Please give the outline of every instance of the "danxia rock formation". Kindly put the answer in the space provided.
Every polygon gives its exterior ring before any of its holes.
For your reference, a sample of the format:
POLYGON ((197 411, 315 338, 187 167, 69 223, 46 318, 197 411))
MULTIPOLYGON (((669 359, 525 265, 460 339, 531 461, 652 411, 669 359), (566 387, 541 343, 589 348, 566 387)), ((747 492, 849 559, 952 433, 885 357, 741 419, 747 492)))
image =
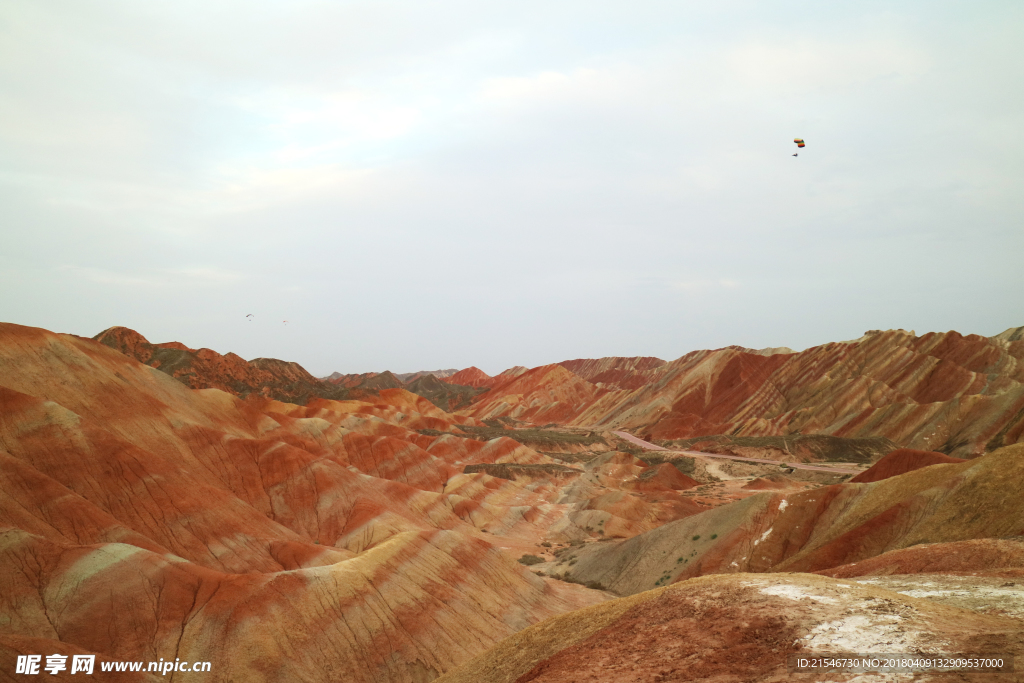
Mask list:
MULTIPOLYGON (((425 399, 400 389, 382 390, 373 402, 312 399, 303 407, 252 394, 245 399, 217 389, 197 390, 102 343, 13 325, 0 325, 0 510, 1 642, 8 652, 20 652, 29 638, 49 652, 91 652, 107 659, 204 659, 221 668, 214 680, 427 681, 515 631, 546 616, 605 600, 605 593, 538 577, 515 560, 559 520, 570 533, 573 505, 550 506, 545 500, 562 497, 480 474, 462 474, 465 465, 479 462, 546 463, 552 460, 509 438, 484 441, 454 436, 474 419, 447 414, 425 399), (432 438, 416 430, 445 432, 432 438), (441 494, 452 483, 459 494, 441 494), (493 541, 498 530, 509 539, 493 541)), ((203 680, 202 674, 179 674, 182 680, 203 680)))
MULTIPOLYGON (((800 351, 735 347, 693 352, 668 362, 652 357, 581 359, 488 375, 477 368, 397 374, 386 372, 316 378, 296 363, 151 342, 129 328, 111 328, 90 339, 0 323, 0 678, 20 680, 13 663, 24 654, 95 654, 99 661, 211 661, 211 673, 173 673, 177 681, 352 681, 358 683, 640 681, 821 681, 820 675, 789 672, 786 657, 807 652, 970 652, 1024 655, 1024 466, 1024 327, 991 337, 892 330, 800 351)), ((144 671, 96 674, 97 680, 156 681, 144 671)), ((962 680, 954 673, 919 680, 962 680)), ((1020 680, 1001 672, 986 680, 1020 680)))
POLYGON ((811 434, 887 439, 906 448, 941 452, 956 457, 973 457, 1019 441, 1024 433, 1024 344, 1019 327, 989 338, 952 332, 927 334, 920 337, 902 330, 874 331, 854 341, 827 344, 796 353, 763 353, 734 348, 694 352, 659 366, 656 359, 606 359, 602 361, 574 361, 530 370, 508 381, 496 383, 463 413, 485 419, 507 417, 538 424, 546 422, 629 431, 651 440, 674 440, 713 435, 764 436, 811 434), (596 382, 574 373, 573 367, 596 382))

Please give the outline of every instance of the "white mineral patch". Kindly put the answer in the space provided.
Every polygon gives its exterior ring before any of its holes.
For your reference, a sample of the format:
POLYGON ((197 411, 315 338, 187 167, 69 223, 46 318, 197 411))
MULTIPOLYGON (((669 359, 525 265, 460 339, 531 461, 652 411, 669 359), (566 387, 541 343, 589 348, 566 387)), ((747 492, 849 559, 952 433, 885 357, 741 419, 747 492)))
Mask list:
POLYGON ((779 503, 778 511, 781 512, 785 510, 785 509, 788 505, 788 501, 784 499, 779 503))
POLYGON ((844 617, 815 627, 805 638, 805 647, 812 651, 875 652, 913 652, 919 645, 920 640, 916 632, 904 630, 901 624, 904 620, 896 615, 858 615, 844 617))
POLYGON ((858 579, 858 583, 876 586, 912 597, 928 599, 936 602, 983 612, 1006 614, 1018 618, 1024 618, 1024 582, 992 577, 943 576, 927 575, 895 575, 893 576, 858 579))
POLYGON ((805 587, 799 585, 779 584, 764 587, 759 591, 763 594, 784 597, 796 601, 804 599, 809 599, 818 602, 830 604, 834 604, 838 601, 833 598, 814 594, 805 587))
POLYGON ((771 527, 763 533, 760 538, 754 541, 754 546, 758 545, 762 542, 766 540, 771 533, 773 529, 771 527))

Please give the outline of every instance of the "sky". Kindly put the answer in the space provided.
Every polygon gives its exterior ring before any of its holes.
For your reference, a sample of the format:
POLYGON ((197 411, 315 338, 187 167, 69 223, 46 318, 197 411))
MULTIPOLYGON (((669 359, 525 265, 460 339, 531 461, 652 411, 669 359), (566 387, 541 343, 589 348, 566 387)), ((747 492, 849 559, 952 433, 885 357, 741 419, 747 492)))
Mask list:
POLYGON ((150 340, 297 361, 314 374, 477 367, 489 372, 588 357, 645 355, 671 360, 695 349, 726 346, 805 348, 883 328, 993 334, 1024 324, 1024 6, 1013 1, 517 0, 228 1, 0 0, 0 320, 90 337, 113 325, 132 327, 150 340), (794 136, 808 143, 795 158, 794 136))

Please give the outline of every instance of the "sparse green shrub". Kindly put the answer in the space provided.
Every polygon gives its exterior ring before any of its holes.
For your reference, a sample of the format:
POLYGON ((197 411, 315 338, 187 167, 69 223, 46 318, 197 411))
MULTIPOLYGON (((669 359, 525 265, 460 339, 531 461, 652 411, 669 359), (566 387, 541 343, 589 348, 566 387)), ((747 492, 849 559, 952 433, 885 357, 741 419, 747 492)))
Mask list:
POLYGON ((537 564, 542 563, 545 561, 543 558, 530 554, 526 554, 519 558, 520 563, 528 566, 537 564))
POLYGON ((719 536, 716 534, 712 534, 710 538, 712 539, 712 540, 717 538, 719 536))
POLYGON ((584 585, 589 588, 596 590, 606 590, 606 587, 598 581, 589 581, 584 585))
POLYGON ((692 538, 693 541, 696 541, 700 539, 701 537, 699 534, 698 535, 694 535, 692 538))
POLYGON ((549 542, 545 541, 540 544, 543 547, 548 548, 552 547, 552 544, 549 542))

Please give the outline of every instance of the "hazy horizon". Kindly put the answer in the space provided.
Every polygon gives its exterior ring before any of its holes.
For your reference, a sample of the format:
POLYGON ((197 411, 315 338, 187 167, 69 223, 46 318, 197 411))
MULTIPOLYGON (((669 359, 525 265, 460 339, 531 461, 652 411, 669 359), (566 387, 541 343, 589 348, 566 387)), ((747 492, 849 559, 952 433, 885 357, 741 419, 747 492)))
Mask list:
POLYGON ((7 1, 0 35, 0 320, 89 336, 115 325, 130 327, 151 340, 298 362, 315 375, 476 366, 489 373, 577 358, 656 356, 670 361, 694 349, 728 346, 804 348, 891 328, 993 335, 1022 324, 1024 209, 1024 6, 1008 2, 719 2, 463 2, 182 2, 167 6, 112 0, 90 3, 7 1), (794 136, 808 143, 795 159, 794 136))

